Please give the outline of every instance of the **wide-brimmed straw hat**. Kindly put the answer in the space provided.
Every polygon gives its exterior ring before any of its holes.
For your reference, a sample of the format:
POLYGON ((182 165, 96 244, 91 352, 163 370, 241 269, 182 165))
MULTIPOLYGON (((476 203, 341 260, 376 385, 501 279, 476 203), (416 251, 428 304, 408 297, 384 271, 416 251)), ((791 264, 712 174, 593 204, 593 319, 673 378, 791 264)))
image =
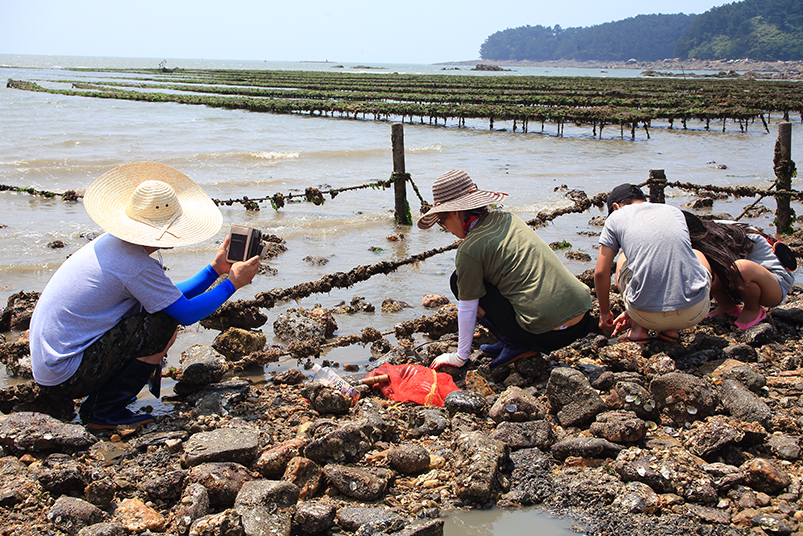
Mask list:
POLYGON ((90 217, 107 232, 122 240, 143 246, 167 248, 197 243, 215 235, 222 227, 222 214, 208 195, 191 179, 174 168, 158 163, 140 162, 119 166, 107 172, 93 182, 84 194, 84 205, 90 217))
POLYGON ((476 209, 500 201, 506 197, 506 193, 495 192, 480 190, 465 171, 457 170, 451 170, 440 176, 434 183, 432 188, 434 204, 417 223, 418 227, 424 229, 432 227, 438 220, 440 214, 446 212, 476 209))

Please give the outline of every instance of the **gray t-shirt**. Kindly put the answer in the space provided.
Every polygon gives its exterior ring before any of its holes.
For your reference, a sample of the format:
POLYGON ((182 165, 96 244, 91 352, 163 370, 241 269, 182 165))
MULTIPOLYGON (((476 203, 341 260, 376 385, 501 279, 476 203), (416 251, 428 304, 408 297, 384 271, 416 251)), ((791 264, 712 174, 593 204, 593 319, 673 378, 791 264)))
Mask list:
POLYGON ((150 313, 161 311, 181 297, 181 292, 165 274, 159 262, 148 255, 142 246, 125 242, 109 234, 105 234, 83 247, 67 259, 56 272, 43 291, 32 316, 30 328, 30 341, 33 375, 38 384, 48 386, 59 385, 71 377, 80 365, 84 350, 126 316, 144 310, 150 313))
POLYGON ((644 202, 623 206, 608 216, 600 237, 600 244, 611 248, 616 252, 621 249, 632 272, 632 278, 624 297, 633 308, 646 312, 658 312, 679 311, 692 306, 709 297, 707 291, 708 273, 693 252, 686 222, 681 210, 669 205, 644 202))

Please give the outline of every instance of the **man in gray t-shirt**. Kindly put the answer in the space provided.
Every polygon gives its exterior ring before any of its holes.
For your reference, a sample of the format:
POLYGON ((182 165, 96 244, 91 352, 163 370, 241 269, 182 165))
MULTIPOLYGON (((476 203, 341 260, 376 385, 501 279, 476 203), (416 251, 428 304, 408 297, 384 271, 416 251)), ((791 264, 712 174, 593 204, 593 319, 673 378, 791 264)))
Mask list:
POLYGON ((595 283, 600 309, 600 328, 608 334, 614 335, 629 327, 619 340, 643 343, 649 342, 649 330, 655 331, 659 339, 671 342, 680 341, 677 330, 691 327, 704 318, 709 310, 710 270, 704 256, 693 251, 684 216, 678 208, 662 204, 648 203, 640 189, 633 185, 626 184, 613 189, 608 199, 609 214, 600 237, 600 249, 595 270, 595 283), (610 309, 610 274, 614 259, 621 249, 616 271, 616 282, 623 295, 626 311, 615 320, 610 309))

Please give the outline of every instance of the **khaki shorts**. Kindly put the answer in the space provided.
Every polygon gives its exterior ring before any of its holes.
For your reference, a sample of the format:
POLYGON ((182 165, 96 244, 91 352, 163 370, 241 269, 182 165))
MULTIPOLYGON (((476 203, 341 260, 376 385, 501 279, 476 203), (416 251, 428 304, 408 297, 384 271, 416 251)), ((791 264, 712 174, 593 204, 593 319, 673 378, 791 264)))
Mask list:
MULTIPOLYGON (((694 305, 685 309, 677 311, 655 312, 640 311, 634 308, 624 299, 626 311, 632 320, 646 329, 656 331, 680 330, 694 326, 706 317, 710 309, 710 299, 705 299, 694 305)), ((617 284, 623 296, 632 277, 632 272, 629 268, 625 259, 620 266, 617 284)), ((706 296, 710 296, 711 278, 710 272, 706 289, 706 296)))

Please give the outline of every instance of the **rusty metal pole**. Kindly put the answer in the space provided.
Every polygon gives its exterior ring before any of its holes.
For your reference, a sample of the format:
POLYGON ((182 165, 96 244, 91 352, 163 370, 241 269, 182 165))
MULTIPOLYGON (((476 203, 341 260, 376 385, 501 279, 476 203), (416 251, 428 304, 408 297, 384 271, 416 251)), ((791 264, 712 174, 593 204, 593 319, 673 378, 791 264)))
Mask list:
POLYGON ((395 220, 398 225, 412 225, 412 220, 408 203, 406 197, 406 184, 407 176, 405 168, 403 123, 393 123, 391 133, 395 202, 395 220))
POLYGON ((665 193, 664 191, 667 184, 667 180, 663 169, 651 169, 649 172, 648 184, 649 188, 650 201, 653 203, 665 203, 665 193))
MULTIPOLYGON (((779 126, 778 137, 776 141, 774 153, 774 169, 777 179, 777 190, 790 191, 792 187, 791 183, 795 170, 795 164, 791 158, 791 142, 792 126, 790 122, 781 122, 779 126)), ((791 197, 787 195, 776 195, 776 217, 775 222, 777 233, 782 234, 792 234, 793 211, 790 205, 791 197)))

